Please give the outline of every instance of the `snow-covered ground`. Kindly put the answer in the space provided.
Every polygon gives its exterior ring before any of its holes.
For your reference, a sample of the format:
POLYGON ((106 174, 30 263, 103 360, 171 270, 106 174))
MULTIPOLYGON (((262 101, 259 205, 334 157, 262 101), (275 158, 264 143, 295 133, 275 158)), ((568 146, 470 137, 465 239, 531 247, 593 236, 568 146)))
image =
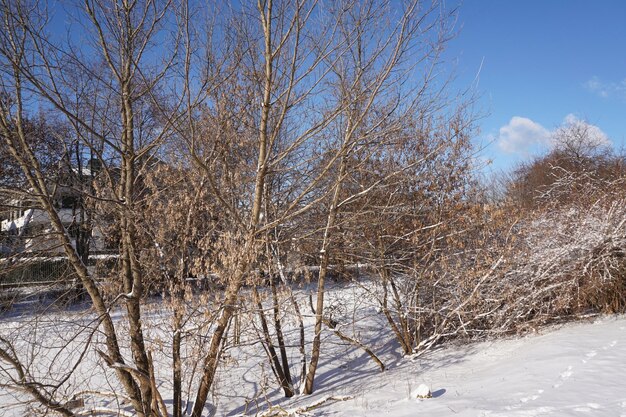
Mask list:
MULTIPOLYGON (((337 401, 328 401, 310 411, 308 415, 323 416, 493 416, 626 416, 626 316, 597 318, 593 320, 542 329, 538 333, 524 337, 445 347, 413 360, 402 357, 399 349, 393 341, 382 342, 376 338, 378 326, 364 327, 363 339, 368 340, 388 368, 382 373, 362 350, 338 343, 330 334, 326 339, 326 356, 316 379, 317 391, 313 396, 301 396, 288 401, 269 396, 273 400, 277 400, 281 409, 289 411, 303 410, 330 397, 336 397, 337 401), (433 398, 416 400, 415 394, 421 384, 429 385, 433 398)), ((232 408, 223 403, 216 414, 235 415, 243 408, 232 408)), ((376 318, 370 316, 370 320, 377 322, 376 318)))
POLYGON ((517 339, 496 341, 440 350, 416 361, 397 364, 383 374, 369 375, 353 384, 348 384, 341 390, 346 394, 353 394, 355 399, 327 406, 324 415, 398 416, 626 416, 626 317, 600 319, 592 323, 570 324, 558 329, 545 330, 540 334, 517 339), (410 398, 409 393, 415 391, 420 383, 425 383, 431 387, 433 398, 420 400, 410 398))
MULTIPOLYGON (((207 408, 207 415, 227 416, 244 415, 277 415, 280 410, 301 411, 308 410, 305 415, 324 416, 574 416, 626 416, 626 316, 608 317, 539 330, 538 334, 518 338, 444 347, 412 360, 404 358, 373 304, 367 302, 357 288, 353 287, 329 292, 329 309, 336 308, 336 317, 352 317, 351 324, 341 328, 344 332, 360 339, 377 353, 388 368, 382 373, 364 351, 340 340, 327 329, 324 334, 321 360, 316 379, 316 392, 311 396, 299 396, 286 400, 277 388, 262 349, 258 344, 234 346, 226 352, 225 363, 218 374, 216 389, 207 408), (433 398, 416 399, 415 394, 421 384, 429 385, 433 398)), ((101 366, 96 356, 88 357, 76 380, 88 386, 100 379, 95 373, 101 366)), ((20 408, 5 404, 11 397, 0 388, 0 416, 20 416, 20 408)), ((0 320, 0 332, 7 334, 18 328, 22 318, 9 316, 0 320)), ((70 313, 59 313, 66 320, 60 333, 81 325, 70 313)), ((167 319, 156 306, 145 319, 166 323, 167 319)), ((299 355, 296 348, 290 352, 293 369, 299 368, 299 355)), ((170 372, 165 359, 157 371, 166 380, 170 372)), ((48 331, 38 333, 36 337, 59 338, 50 327, 48 331)), ((312 318, 309 314, 307 321, 309 341, 312 318)), ((59 319, 51 320, 49 326, 58 327, 59 319)), ((167 387, 163 386, 167 403, 167 387)), ((25 342, 23 334, 17 338, 25 342)))

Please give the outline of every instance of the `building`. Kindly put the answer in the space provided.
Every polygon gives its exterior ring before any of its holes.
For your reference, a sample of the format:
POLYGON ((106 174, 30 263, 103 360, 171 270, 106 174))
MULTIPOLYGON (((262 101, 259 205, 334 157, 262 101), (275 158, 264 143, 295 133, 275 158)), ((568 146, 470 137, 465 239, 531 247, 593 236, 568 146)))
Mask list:
MULTIPOLYGON (((25 199, 13 199, 3 204, 4 210, 0 212, 0 256, 7 256, 11 254, 26 254, 45 253, 49 255, 63 252, 54 233, 48 213, 37 206, 33 200, 25 199)), ((99 166, 96 160, 92 160, 79 173, 76 168, 69 172, 61 170, 55 181, 54 192, 54 205, 61 220, 74 245, 88 243, 86 247, 90 253, 105 251, 105 243, 99 225, 88 224, 87 216, 84 207, 81 203, 81 191, 85 186, 89 186, 97 174, 99 166)))

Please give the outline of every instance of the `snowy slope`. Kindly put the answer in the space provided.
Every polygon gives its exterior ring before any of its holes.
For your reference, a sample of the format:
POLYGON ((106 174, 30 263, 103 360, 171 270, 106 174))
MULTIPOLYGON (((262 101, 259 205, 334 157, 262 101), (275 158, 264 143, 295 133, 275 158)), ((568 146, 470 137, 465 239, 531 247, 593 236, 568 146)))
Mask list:
MULTIPOLYGON (((329 304, 346 316, 353 315, 355 327, 347 326, 343 331, 356 336, 375 351, 388 367, 382 373, 362 350, 340 340, 328 330, 324 331, 320 366, 316 379, 316 392, 311 396, 300 396, 287 400, 277 388, 259 344, 248 344, 228 350, 223 369, 218 373, 216 390, 207 409, 207 415, 223 416, 248 415, 280 415, 281 410, 309 412, 292 415, 337 416, 590 416, 626 416, 626 316, 608 317, 589 322, 570 324, 557 328, 549 328, 529 337, 445 347, 414 360, 403 358, 385 326, 383 317, 354 287, 329 292, 329 304), (417 400, 411 396, 423 382, 431 388, 433 398, 417 400), (341 401, 323 401, 332 395, 341 401), (267 414, 269 405, 275 407, 267 414)), ((18 329, 23 318, 6 318, 0 321, 0 333, 6 336, 17 332, 17 340, 44 336, 52 346, 75 328, 82 329, 81 320, 66 312, 54 318, 51 314, 49 323, 38 321, 39 332, 28 336, 18 329)), ((100 361, 91 351, 74 379, 83 387, 106 388, 108 383, 101 378, 100 361)), ((10 393, 0 388, 0 416, 9 417, 27 415, 10 393)), ((157 309, 151 314, 145 314, 143 318, 166 326, 168 316, 157 309)), ((170 372, 167 360, 158 358, 155 352, 155 359, 160 365, 156 371, 165 381, 170 372)), ((64 366, 67 360, 49 355, 52 367, 64 366)), ((290 354, 294 370, 298 366, 299 356, 295 347, 290 354)), ((311 334, 312 316, 307 317, 307 335, 311 334)), ((162 386, 164 397, 168 402, 171 397, 166 386, 162 386)))
POLYGON ((355 395, 352 400, 331 404, 315 415, 375 416, 537 416, 626 416, 626 317, 601 319, 593 323, 571 324, 559 329, 546 331, 542 334, 519 339, 482 343, 462 348, 446 348, 410 363, 400 364, 382 374, 372 375, 350 387, 343 387, 342 394, 355 395), (429 384, 434 398, 422 400, 410 399, 408 393, 416 390, 420 383, 429 384))

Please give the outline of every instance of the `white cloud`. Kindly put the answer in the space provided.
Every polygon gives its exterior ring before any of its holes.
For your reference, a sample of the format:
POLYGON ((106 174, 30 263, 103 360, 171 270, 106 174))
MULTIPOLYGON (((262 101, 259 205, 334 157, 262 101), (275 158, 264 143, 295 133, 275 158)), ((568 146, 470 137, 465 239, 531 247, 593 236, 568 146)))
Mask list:
POLYGON ((626 78, 619 82, 608 82, 603 80, 596 76, 594 76, 584 83, 583 82, 583 87, 590 92, 595 94, 603 98, 615 96, 623 98, 626 98, 626 78))
POLYGON ((500 128, 496 141, 497 145, 503 152, 511 154, 518 154, 527 156, 534 147, 549 144, 551 133, 541 125, 527 118, 518 116, 514 116, 508 123, 500 128))
POLYGON ((590 144, 603 147, 610 147, 612 144, 607 135, 597 126, 589 123, 579 118, 573 114, 568 114, 563 120, 561 126, 553 130, 547 129, 540 124, 528 118, 517 116, 512 117, 508 124, 501 127, 497 136, 492 138, 497 144, 500 150, 508 154, 515 154, 522 157, 526 157, 538 151, 545 150, 553 148, 558 140, 557 137, 561 129, 565 129, 569 126, 579 128, 580 131, 584 130, 586 138, 590 139, 590 144))
POLYGON ((563 125, 552 132, 553 140, 554 145, 554 139, 558 134, 561 129, 577 130, 580 135, 584 136, 584 140, 587 142, 587 146, 598 148, 602 147, 603 148, 612 147, 612 143, 607 135, 598 126, 591 124, 584 120, 579 118, 573 114, 570 113, 564 118, 563 125))

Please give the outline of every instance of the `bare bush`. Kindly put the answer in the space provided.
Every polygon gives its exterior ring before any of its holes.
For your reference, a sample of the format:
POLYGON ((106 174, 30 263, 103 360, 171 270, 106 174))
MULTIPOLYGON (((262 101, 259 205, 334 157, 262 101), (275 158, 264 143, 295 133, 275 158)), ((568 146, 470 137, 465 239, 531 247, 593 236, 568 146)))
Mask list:
MULTIPOLYGON (((95 363, 92 376, 107 381, 98 391, 98 412, 180 416, 204 414, 233 340, 245 340, 251 333, 269 353, 268 359, 286 396, 296 392, 282 328, 291 314, 298 329, 298 355, 305 360, 300 372, 302 392, 313 393, 315 373, 323 351, 321 334, 324 324, 343 340, 366 349, 355 336, 342 332, 325 308, 325 280, 335 260, 347 259, 340 248, 352 246, 340 228, 365 223, 383 198, 384 188, 420 186, 410 183, 410 178, 455 162, 456 145, 465 154, 472 118, 466 98, 450 92, 440 69, 443 48, 453 33, 454 13, 448 14, 440 3, 374 1, 354 2, 265 1, 210 8, 191 2, 103 0, 85 0, 74 8, 86 47, 51 35, 46 2, 2 1, 0 128, 4 148, 23 179, 18 185, 50 219, 52 237, 90 301, 84 335, 62 343, 61 352, 82 352, 62 374, 51 368, 49 375, 25 372, 24 360, 46 364, 53 341, 36 342, 41 355, 25 359, 15 353, 15 340, 7 340, 0 351, 7 367, 3 376, 33 402, 67 416, 90 410, 72 411, 83 393, 74 380, 82 363, 95 363), (63 144, 65 166, 80 173, 86 156, 98 166, 98 175, 73 188, 81 204, 76 216, 80 239, 74 240, 54 201, 54 188, 61 184, 46 177, 44 158, 33 144, 27 127, 32 107, 43 107, 68 127, 63 136, 51 142, 63 144), (314 334, 304 334, 302 305, 287 286, 290 268, 318 266, 314 334), (115 252, 111 268, 90 268, 86 237, 97 228, 115 252), (309 239, 306 264, 288 255, 300 241, 309 239), (156 319, 150 297, 159 294, 165 302, 156 319), (247 314, 260 331, 241 325, 242 315, 247 314), (50 390, 35 388, 43 378, 54 388, 50 390)), ((432 185, 431 194, 443 187, 432 185)))

